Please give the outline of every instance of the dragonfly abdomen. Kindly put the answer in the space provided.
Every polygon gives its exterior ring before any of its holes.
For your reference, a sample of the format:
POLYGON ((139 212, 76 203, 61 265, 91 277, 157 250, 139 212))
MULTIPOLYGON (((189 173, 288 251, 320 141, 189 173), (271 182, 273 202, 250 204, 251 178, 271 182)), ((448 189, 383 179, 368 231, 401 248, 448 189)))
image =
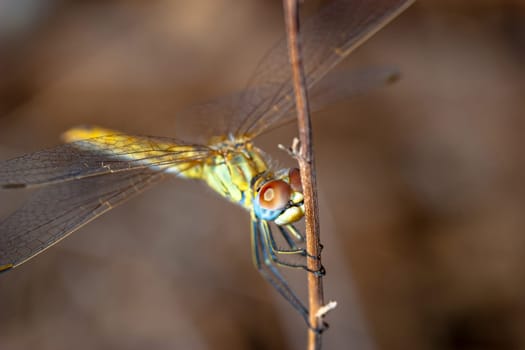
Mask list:
POLYGON ((77 149, 101 155, 99 164, 110 172, 115 171, 113 160, 127 163, 129 168, 137 168, 146 167, 155 171, 174 174, 182 177, 197 178, 201 177, 202 152, 210 153, 208 147, 179 143, 172 139, 135 136, 128 135, 114 130, 93 126, 83 126, 70 129, 61 136, 66 143, 72 143, 77 149))

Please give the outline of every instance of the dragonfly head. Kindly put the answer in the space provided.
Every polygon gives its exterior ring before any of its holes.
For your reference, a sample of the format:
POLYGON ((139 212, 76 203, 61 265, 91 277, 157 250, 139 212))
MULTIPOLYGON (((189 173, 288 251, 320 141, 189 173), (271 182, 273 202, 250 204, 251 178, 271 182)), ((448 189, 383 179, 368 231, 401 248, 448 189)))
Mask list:
POLYGON ((301 219, 304 215, 304 200, 299 170, 296 167, 291 169, 284 169, 271 176, 262 176, 256 179, 252 186, 254 197, 253 206, 255 214, 259 219, 270 221, 274 221, 277 225, 283 225, 292 223, 301 219))

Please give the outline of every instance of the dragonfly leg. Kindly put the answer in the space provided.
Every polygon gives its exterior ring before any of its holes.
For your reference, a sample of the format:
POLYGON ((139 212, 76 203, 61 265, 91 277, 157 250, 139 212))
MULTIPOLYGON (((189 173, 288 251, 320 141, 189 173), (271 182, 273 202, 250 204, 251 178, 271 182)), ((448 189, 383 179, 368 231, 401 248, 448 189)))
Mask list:
POLYGON ((269 230, 270 234, 269 236, 272 249, 275 253, 282 254, 299 254, 303 256, 308 256, 311 258, 316 259, 318 258, 307 254, 306 249, 298 247, 294 240, 291 236, 292 233, 299 242, 304 242, 304 238, 300 232, 292 225, 288 225, 284 226, 277 225, 278 229, 288 245, 289 249, 283 249, 278 247, 271 229, 269 230))
POLYGON ((308 310, 296 294, 292 290, 274 265, 270 255, 268 247, 265 240, 262 236, 258 220, 252 220, 252 224, 251 228, 252 234, 252 248, 254 264, 261 274, 277 291, 282 296, 299 312, 307 324, 309 324, 308 316, 309 316, 308 310))
POLYGON ((270 232, 268 236, 270 245, 273 252, 280 254, 299 254, 306 257, 306 250, 297 246, 297 245, 290 236, 285 230, 282 226, 278 226, 279 229, 289 248, 290 249, 285 249, 278 247, 274 237, 273 233, 269 227, 266 230, 270 232))
POLYGON ((288 235, 287 235, 289 238, 289 234, 288 233, 292 234, 295 238, 296 240, 300 242, 304 242, 306 240, 304 235, 293 225, 291 224, 287 224, 289 225, 285 225, 284 228, 287 232, 286 232, 288 235))
MULTIPOLYGON (((278 226, 281 231, 281 232, 287 241, 290 239, 289 236, 289 232, 293 234, 296 238, 299 237, 297 241, 303 242, 306 240, 304 236, 294 225, 290 224, 288 225, 282 226, 278 226)), ((320 260, 321 259, 320 254, 316 256, 309 254, 305 251, 304 255, 308 257, 309 258, 316 260, 320 260)), ((319 244, 321 252, 324 248, 324 246, 320 243, 319 244)))
MULTIPOLYGON (((298 241, 303 242, 305 241, 305 238, 295 226, 291 225, 279 226, 278 227, 282 235, 292 250, 297 249, 297 246, 293 240, 290 235, 291 232, 296 238, 299 237, 298 241)), ((300 253, 304 256, 306 256, 312 259, 319 260, 320 256, 309 255, 304 247, 300 253)), ((273 237, 273 233, 271 236, 273 237)), ((321 248, 322 250, 322 246, 321 244, 321 248)))
POLYGON ((261 233, 261 227, 265 224, 260 224, 258 220, 252 219, 251 232, 251 240, 253 261, 257 269, 261 274, 278 292, 282 296, 298 311, 303 318, 310 329, 319 334, 328 328, 328 324, 323 321, 321 326, 313 326, 309 320, 309 311, 292 289, 290 288, 285 280, 274 265, 270 253, 271 249, 269 249, 267 242, 261 233))
POLYGON ((308 272, 316 274, 316 276, 320 277, 325 275, 325 270, 323 266, 318 270, 312 270, 308 268, 305 264, 292 263, 285 261, 281 260, 275 253, 284 253, 291 254, 295 253, 306 254, 305 250, 297 248, 297 250, 280 250, 276 247, 276 243, 274 238, 273 233, 267 221, 260 221, 260 233, 261 237, 264 241, 265 246, 271 248, 268 251, 269 256, 273 262, 277 264, 277 265, 294 268, 300 268, 305 270, 308 272))
MULTIPOLYGON (((281 226, 277 226, 280 228, 283 235, 287 241, 290 239, 290 233, 295 237, 297 241, 302 242, 306 240, 305 236, 293 225, 291 224, 287 224, 289 225, 281 226)), ((306 254, 309 258, 316 259, 320 260, 320 256, 315 256, 306 254)), ((320 249, 323 250, 324 246, 320 243, 320 249)))

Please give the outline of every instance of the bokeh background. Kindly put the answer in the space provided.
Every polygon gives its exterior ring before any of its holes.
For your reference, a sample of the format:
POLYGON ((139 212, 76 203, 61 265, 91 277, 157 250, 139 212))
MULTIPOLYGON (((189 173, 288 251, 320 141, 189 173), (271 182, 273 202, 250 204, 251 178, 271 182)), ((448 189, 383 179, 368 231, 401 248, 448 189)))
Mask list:
MULTIPOLYGON (((329 108, 315 116, 314 126, 320 200, 326 298, 340 303, 327 319, 331 326, 325 337, 325 349, 525 349, 525 202, 523 141, 525 98, 525 2, 520 0, 421 0, 349 57, 344 67, 397 66, 402 73, 402 81, 329 108)), ((37 258, 0 278, 0 349, 304 349, 306 328, 300 317, 266 284, 251 265, 247 214, 223 200, 199 183, 172 179, 108 213, 37 258)), ((184 134, 176 116, 189 106, 242 88, 258 59, 283 32, 281 1, 185 0, 132 1, 0 0, 0 159, 58 144, 60 133, 77 124, 96 124, 138 134, 172 136, 184 134)), ((257 143, 284 165, 294 164, 276 144, 289 144, 296 131, 292 125, 260 137, 257 143)), ((3 217, 19 205, 27 194, 3 190, 0 194, 0 213, 3 217)), ((305 296, 305 274, 299 272, 286 274, 300 295, 305 296)), ((315 12, 321 1, 308 1, 307 11, 315 12)))

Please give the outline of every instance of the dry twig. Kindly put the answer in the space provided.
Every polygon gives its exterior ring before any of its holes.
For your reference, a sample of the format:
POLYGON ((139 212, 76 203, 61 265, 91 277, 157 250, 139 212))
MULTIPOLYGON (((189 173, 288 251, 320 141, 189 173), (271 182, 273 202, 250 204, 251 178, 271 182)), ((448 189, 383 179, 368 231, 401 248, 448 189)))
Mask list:
MULTIPOLYGON (((319 215, 318 211, 313 149, 311 123, 303 67, 301 58, 299 36, 299 21, 297 0, 284 0, 286 29, 289 51, 289 56, 293 74, 293 80, 298 121, 299 135, 301 147, 298 159, 303 187, 305 205, 306 241, 308 255, 307 266, 311 271, 321 271, 321 250, 319 230, 319 215)), ((308 290, 309 322, 311 327, 308 332, 308 350, 321 349, 321 332, 324 326, 322 318, 318 311, 324 304, 322 274, 308 273, 308 290)))

